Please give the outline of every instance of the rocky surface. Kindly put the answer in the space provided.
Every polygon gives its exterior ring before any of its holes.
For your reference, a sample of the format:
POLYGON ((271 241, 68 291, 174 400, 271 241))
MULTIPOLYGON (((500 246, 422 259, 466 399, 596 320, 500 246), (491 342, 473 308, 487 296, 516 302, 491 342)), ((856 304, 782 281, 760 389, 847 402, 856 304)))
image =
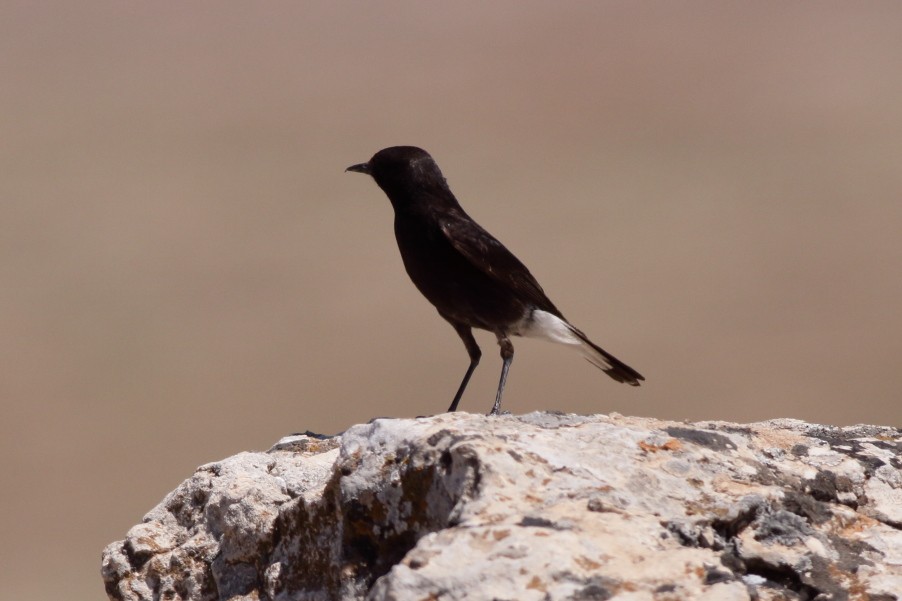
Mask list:
POLYGON ((888 600, 901 598, 902 586, 902 430, 869 426, 834 428, 787 420, 741 425, 718 422, 690 424, 606 415, 583 416, 540 413, 492 418, 460 413, 409 420, 382 419, 352 427, 339 437, 289 436, 265 453, 244 453, 203 467, 170 494, 121 540, 103 552, 102 573, 110 599, 254 600, 349 599, 422 600, 504 599, 517 600, 888 600))

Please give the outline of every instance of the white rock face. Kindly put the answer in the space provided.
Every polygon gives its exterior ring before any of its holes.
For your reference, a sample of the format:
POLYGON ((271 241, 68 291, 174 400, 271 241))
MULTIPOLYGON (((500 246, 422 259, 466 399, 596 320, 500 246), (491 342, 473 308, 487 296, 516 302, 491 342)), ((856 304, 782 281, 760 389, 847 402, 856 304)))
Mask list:
POLYGON ((285 438, 267 453, 245 453, 202 467, 128 532, 126 539, 107 546, 101 572, 112 600, 470 600, 772 600, 894 600, 902 594, 902 430, 869 426, 833 428, 784 419, 747 425, 717 422, 691 424, 603 415, 583 416, 542 413, 495 417, 456 413, 412 420, 381 419, 353 427, 339 437, 300 435, 285 438))

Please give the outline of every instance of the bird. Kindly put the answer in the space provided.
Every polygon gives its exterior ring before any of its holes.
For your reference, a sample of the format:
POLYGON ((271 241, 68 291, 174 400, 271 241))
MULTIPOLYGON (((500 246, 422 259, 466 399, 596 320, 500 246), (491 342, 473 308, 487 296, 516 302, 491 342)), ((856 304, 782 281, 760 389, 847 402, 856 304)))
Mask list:
POLYGON ((488 415, 498 415, 514 351, 511 336, 540 338, 575 348, 591 363, 619 382, 638 387, 645 377, 597 345, 565 318, 524 264, 500 242, 467 214, 456 199, 437 164, 428 152, 415 146, 394 146, 380 150, 367 162, 349 166, 345 171, 370 175, 389 198, 394 211, 394 231, 404 267, 414 285, 454 329, 466 347, 470 363, 447 412, 455 412, 482 354, 473 334, 473 328, 489 331, 496 336, 500 349, 502 368, 494 405, 488 415))

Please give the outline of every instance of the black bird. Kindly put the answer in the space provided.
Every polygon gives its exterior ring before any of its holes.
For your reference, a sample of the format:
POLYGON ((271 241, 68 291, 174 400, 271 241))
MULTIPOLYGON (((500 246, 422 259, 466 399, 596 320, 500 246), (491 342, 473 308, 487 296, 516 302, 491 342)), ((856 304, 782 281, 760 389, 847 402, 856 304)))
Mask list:
POLYGON ((472 334, 473 327, 494 332, 500 346, 503 365, 495 402, 490 415, 497 415, 514 350, 509 336, 536 337, 576 347, 586 359, 617 381, 638 387, 643 376, 590 341, 584 333, 570 324, 548 298, 528 269, 502 244, 466 214, 454 196, 436 163, 426 151, 411 145, 382 149, 367 162, 350 166, 347 170, 371 175, 390 200, 395 212, 394 229, 401 256, 408 275, 419 290, 436 308, 441 316, 452 325, 464 343, 470 358, 470 364, 448 411, 455 411, 466 387, 481 357, 481 351, 472 334))

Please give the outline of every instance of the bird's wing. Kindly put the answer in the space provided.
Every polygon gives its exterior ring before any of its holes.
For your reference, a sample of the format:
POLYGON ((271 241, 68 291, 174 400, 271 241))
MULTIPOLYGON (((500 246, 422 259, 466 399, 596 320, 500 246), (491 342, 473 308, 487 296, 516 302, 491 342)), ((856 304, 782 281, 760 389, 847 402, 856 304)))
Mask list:
POLYGON ((480 226, 465 215, 452 214, 444 217, 440 222, 441 231, 455 250, 467 259, 472 265, 522 298, 533 304, 538 308, 552 313, 563 318, 560 312, 547 297, 540 285, 524 264, 519 260, 500 242, 480 226))

